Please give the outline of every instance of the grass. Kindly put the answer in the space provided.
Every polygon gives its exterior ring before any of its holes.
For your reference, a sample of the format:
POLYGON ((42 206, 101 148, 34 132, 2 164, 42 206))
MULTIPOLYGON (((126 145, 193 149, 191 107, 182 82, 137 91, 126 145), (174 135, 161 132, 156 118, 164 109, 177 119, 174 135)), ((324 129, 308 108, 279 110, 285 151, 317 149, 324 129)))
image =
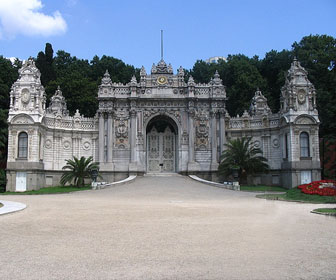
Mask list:
POLYGON ((1 195, 31 195, 50 194, 56 194, 73 192, 78 191, 87 190, 91 189, 91 185, 87 185, 85 186, 80 188, 73 186, 61 186, 51 187, 41 188, 40 190, 36 190, 21 192, 9 192, 1 193, 1 195))
POLYGON ((0 208, 4 206, 2 205, 4 204, 0 203, 0 208))
POLYGON ((294 189, 287 190, 285 194, 271 194, 257 195, 258 198, 263 198, 273 200, 292 201, 296 202, 313 203, 336 203, 336 198, 331 196, 329 196, 311 195, 302 193, 300 189, 296 188, 292 188, 294 189))
POLYGON ((274 186, 256 185, 242 185, 241 187, 240 185, 240 190, 243 191, 250 191, 255 192, 253 191, 260 192, 285 192, 288 190, 284 188, 279 186, 274 186))
POLYGON ((315 212, 323 213, 334 214, 336 215, 336 208, 319 208, 312 210, 315 212))

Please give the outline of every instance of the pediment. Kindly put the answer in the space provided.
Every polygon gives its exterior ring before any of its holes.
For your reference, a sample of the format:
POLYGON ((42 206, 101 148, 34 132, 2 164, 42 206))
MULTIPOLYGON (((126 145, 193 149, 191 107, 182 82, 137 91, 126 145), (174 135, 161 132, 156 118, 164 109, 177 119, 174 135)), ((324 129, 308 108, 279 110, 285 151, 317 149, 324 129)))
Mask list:
POLYGON ((11 122, 13 124, 34 124, 34 120, 29 116, 24 114, 23 115, 19 115, 13 118, 11 122))
POLYGON ((306 116, 300 116, 297 118, 296 119, 294 123, 297 124, 315 124, 316 122, 313 118, 306 116))

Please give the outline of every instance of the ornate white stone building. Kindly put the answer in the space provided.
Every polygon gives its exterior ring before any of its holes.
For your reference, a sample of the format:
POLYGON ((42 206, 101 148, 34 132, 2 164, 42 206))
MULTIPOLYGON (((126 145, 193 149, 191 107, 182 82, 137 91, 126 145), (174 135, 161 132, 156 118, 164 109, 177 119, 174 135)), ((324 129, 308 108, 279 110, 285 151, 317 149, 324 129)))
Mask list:
POLYGON ((242 116, 230 117, 226 109, 226 91, 217 72, 209 84, 196 84, 191 76, 186 84, 182 66, 174 75, 172 67, 161 60, 157 65, 153 65, 149 76, 142 67, 139 83, 134 76, 128 84, 113 83, 107 71, 98 90, 99 110, 94 118, 86 118, 77 111, 74 116, 69 116, 65 100, 60 89, 56 91, 50 102, 50 106, 46 109, 46 97, 44 89, 40 82, 40 73, 32 60, 28 60, 19 71, 19 79, 13 84, 10 95, 8 154, 7 173, 7 190, 18 191, 34 189, 58 184, 65 161, 73 157, 90 156, 100 163, 100 169, 105 181, 112 181, 124 178, 131 173, 139 174, 161 172, 175 172, 183 174, 198 174, 204 177, 212 177, 216 174, 219 158, 227 139, 248 136, 253 137, 254 145, 261 148, 264 156, 268 159, 271 170, 268 174, 262 174, 253 178, 255 183, 278 184, 290 188, 306 181, 320 179, 320 171, 318 132, 319 123, 315 89, 307 78, 307 73, 295 59, 292 64, 281 92, 281 108, 279 113, 273 114, 269 108, 266 99, 259 90, 255 93, 249 112, 245 111, 242 116))

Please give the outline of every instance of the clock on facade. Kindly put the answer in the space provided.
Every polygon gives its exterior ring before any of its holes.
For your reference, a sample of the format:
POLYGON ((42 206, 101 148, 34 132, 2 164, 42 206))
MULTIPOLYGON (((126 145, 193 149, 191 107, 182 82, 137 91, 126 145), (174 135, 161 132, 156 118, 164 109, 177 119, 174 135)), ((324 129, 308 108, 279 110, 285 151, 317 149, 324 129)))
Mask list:
POLYGON ((157 80, 158 83, 162 85, 167 83, 167 77, 163 76, 159 76, 157 80))

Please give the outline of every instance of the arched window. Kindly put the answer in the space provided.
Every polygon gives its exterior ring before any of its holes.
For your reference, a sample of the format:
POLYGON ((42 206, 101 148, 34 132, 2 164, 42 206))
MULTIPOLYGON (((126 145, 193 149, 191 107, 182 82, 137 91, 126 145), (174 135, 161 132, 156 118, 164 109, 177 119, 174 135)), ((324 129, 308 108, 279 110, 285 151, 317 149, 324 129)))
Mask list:
POLYGON ((26 132, 21 132, 18 137, 18 158, 27 158, 28 152, 28 136, 26 132))
POLYGON ((309 149, 309 136, 307 132, 302 132, 300 135, 300 145, 301 157, 308 157, 310 156, 309 149))

